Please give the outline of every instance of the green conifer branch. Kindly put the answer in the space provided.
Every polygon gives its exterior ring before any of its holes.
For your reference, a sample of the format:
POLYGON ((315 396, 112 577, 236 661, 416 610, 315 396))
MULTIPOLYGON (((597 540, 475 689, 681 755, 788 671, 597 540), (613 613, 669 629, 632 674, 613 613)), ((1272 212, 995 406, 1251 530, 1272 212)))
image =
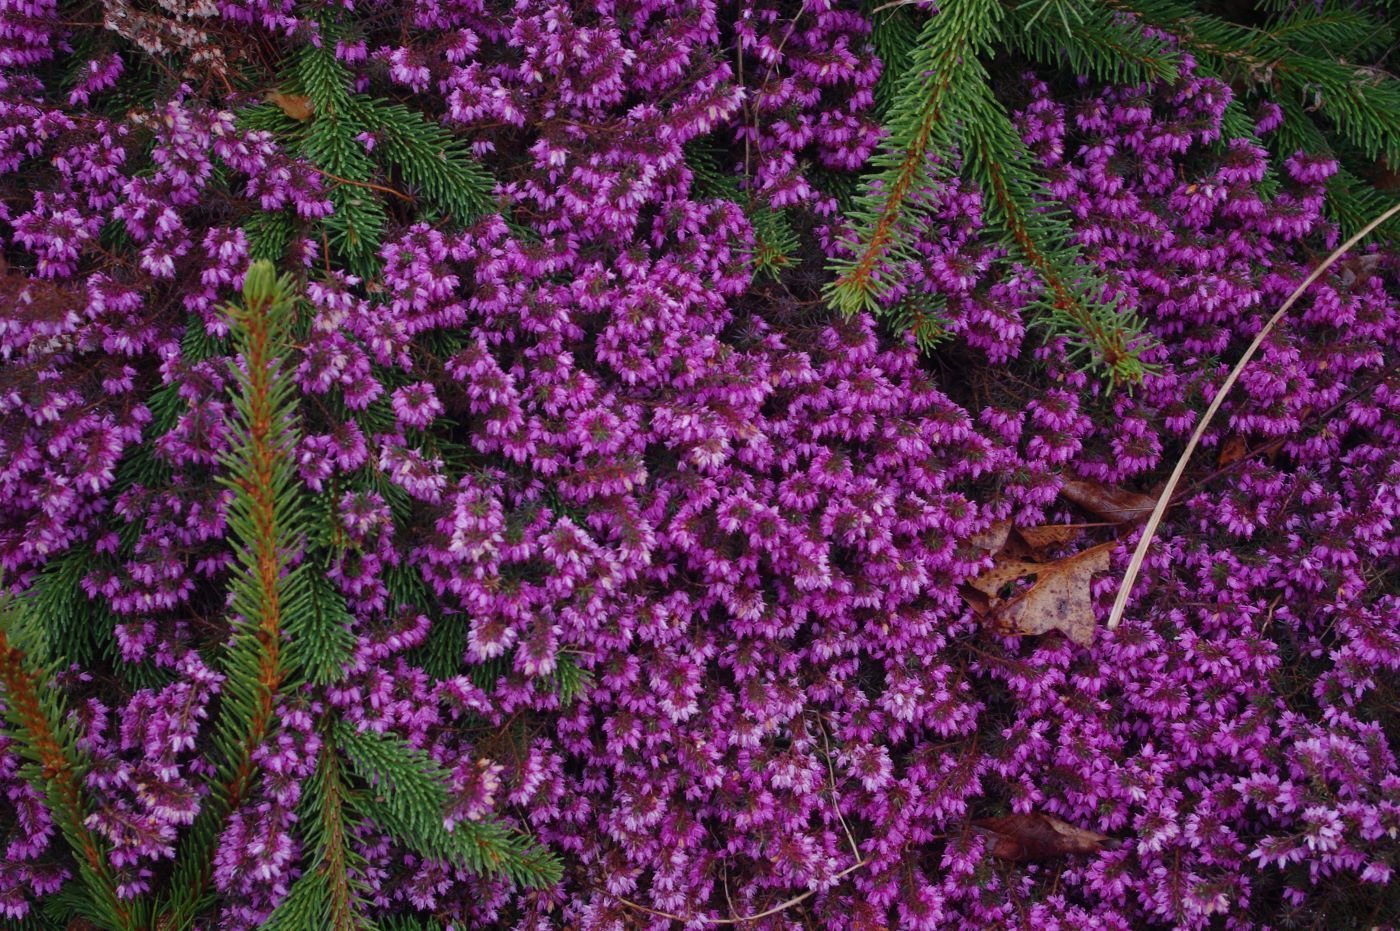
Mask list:
POLYGON ((918 14, 910 5, 881 3, 877 0, 866 0, 864 6, 872 24, 872 41, 883 68, 874 90, 877 113, 887 124, 907 73, 912 58, 919 45, 922 25, 918 14))
POLYGON ((354 635, 351 629, 352 619, 341 595, 334 590, 322 571, 315 571, 306 577, 306 610, 297 612, 289 619, 286 657, 288 669, 315 685, 326 685, 338 679, 350 661, 354 645, 354 635))
POLYGON ((51 671, 36 659, 43 647, 27 620, 24 606, 10 596, 0 603, 0 687, 3 691, 4 715, 20 756, 28 762, 23 770, 27 778, 41 793, 59 831, 73 853, 84 889, 87 908, 104 926, 121 931, 136 931, 136 917, 132 905, 117 896, 115 879, 106 857, 105 845, 86 823, 88 803, 83 787, 84 766, 71 731, 63 715, 59 692, 50 685, 51 671))
POLYGON ((263 925, 264 931, 323 931, 361 931, 374 925, 365 915, 368 904, 352 873, 362 863, 350 843, 350 830, 355 820, 348 810, 342 766, 331 739, 327 734, 313 779, 308 784, 301 806, 301 821, 306 827, 305 842, 312 854, 305 871, 293 884, 288 894, 263 925))
POLYGON ((765 277, 777 280, 784 270, 797 265, 796 254, 800 244, 790 213, 785 210, 775 210, 757 202, 743 188, 737 175, 724 169, 713 152, 697 145, 689 145, 686 151, 686 162, 692 173, 694 190, 701 196, 724 199, 737 203, 742 207, 753 231, 754 241, 752 249, 746 256, 754 279, 765 277))
POLYGON ((371 127, 377 141, 375 151, 400 171, 404 179, 419 189, 426 198, 463 225, 494 208, 492 193, 493 179, 473 158, 464 142, 451 134, 447 129, 400 104, 392 104, 366 97, 357 97, 351 109, 360 124, 371 127))
POLYGON ((1305 4, 1265 29, 1232 23, 1175 0, 1102 0, 1108 8, 1139 16, 1143 22, 1171 33, 1211 72, 1225 79, 1236 78, 1255 86, 1283 90, 1294 100, 1327 118, 1338 135, 1369 156, 1400 164, 1400 123, 1394 116, 1400 109, 1400 81, 1376 69, 1347 63, 1339 55, 1355 55, 1386 41, 1387 26, 1353 7, 1330 3, 1318 8, 1305 4))
POLYGON ((216 781, 196 818, 176 865, 168 912, 175 930, 188 927, 204 902, 212 872, 212 859, 218 836, 228 816, 247 799, 256 777, 252 754, 271 732, 275 702, 286 673, 282 637, 289 626, 304 622, 309 609, 304 573, 288 571, 302 541, 293 451, 297 436, 295 384, 285 371, 294 301, 291 279, 278 279, 271 263, 259 261, 245 275, 242 307, 228 309, 238 360, 233 369, 237 389, 230 426, 230 448, 222 460, 228 475, 222 481, 234 492, 227 519, 236 550, 229 606, 232 634, 223 665, 226 678, 212 734, 216 781))
POLYGON ((366 800, 365 814, 397 840, 426 857, 455 864, 473 872, 501 875, 518 884, 541 889, 559 881, 563 865, 552 853, 496 821, 460 822, 450 830, 444 826, 449 775, 423 751, 392 735, 358 731, 342 721, 332 731, 356 773, 373 790, 366 800))
POLYGON ((1180 73, 1181 55, 1167 41, 1147 36, 1123 17, 1090 0, 1053 0, 1040 6, 1030 1, 1010 7, 1011 18, 1005 33, 1008 43, 1034 61, 1057 62, 1078 74, 1088 75, 1109 83, 1143 84, 1158 80, 1172 80, 1180 73))
POLYGON ((1387 24, 1361 11, 1355 3, 1330 1, 1320 6, 1313 4, 1293 4, 1281 11, 1286 14, 1266 30, 1275 43, 1312 55, 1353 60, 1384 52, 1394 40, 1394 34, 1387 24))
MULTIPOLYGON (((943 5, 920 32, 888 116, 889 135, 852 217, 856 228, 851 255, 832 263, 837 279, 826 291, 831 305, 845 313, 872 310, 909 322, 922 346, 941 339, 939 307, 904 301, 898 307, 886 308, 898 272, 889 265, 901 258, 907 220, 935 170, 948 174, 949 165, 930 168, 933 151, 955 149, 961 153, 963 174, 982 186, 989 220, 1003 231, 1013 252, 1041 277, 1046 289, 1047 323, 1070 339, 1074 350, 1117 382, 1134 382, 1143 374, 1138 355, 1142 329, 1136 318, 1102 303, 1103 286, 1080 259, 1072 233, 1036 174, 1035 159, 1020 139, 1004 107, 991 95, 990 78, 979 58, 1004 38, 1000 24, 1007 11, 992 0, 957 0, 943 5)), ((1028 6, 1013 10, 1008 30, 1025 49, 1046 55, 1066 53, 1087 70, 1144 81, 1176 74, 1178 63, 1163 43, 1133 34, 1120 20, 1096 8, 1047 3, 1037 10, 1028 6)), ((906 40, 879 38, 875 40, 902 49, 906 40)))
POLYGON ((363 142, 356 137, 368 130, 350 94, 350 73, 335 57, 332 43, 323 40, 322 44, 305 48, 297 62, 293 80, 312 102, 312 116, 300 146, 300 153, 329 176, 326 181, 334 211, 325 221, 330 245, 343 255, 351 271, 364 279, 372 278, 379 267, 377 257, 388 215, 380 196, 371 189, 360 185, 371 183, 376 170, 363 142))
POLYGON ((249 247, 249 256, 253 261, 266 260, 279 263, 287 253, 295 231, 295 225, 291 216, 287 211, 269 212, 265 211, 256 213, 248 217, 243 226, 249 247))
POLYGON ((885 263, 899 254, 904 212, 931 182, 930 155, 937 149, 951 148, 956 96, 965 90, 975 58, 989 49, 999 36, 998 25, 1005 9, 995 0, 952 0, 927 21, 900 79, 887 121, 889 136, 871 162, 875 170, 866 180, 853 219, 858 230, 852 245, 853 256, 832 263, 837 279, 826 289, 831 306, 847 314, 864 310, 875 311, 892 283, 881 279, 885 263))
MULTIPOLYGON (((1392 202, 1391 198, 1360 179, 1343 164, 1327 184, 1328 207, 1344 237, 1349 237, 1388 209, 1392 202)), ((1282 104, 1286 119, 1270 138, 1272 152, 1277 156, 1286 156, 1298 151, 1321 153, 1333 152, 1331 144, 1304 112, 1302 106, 1294 100, 1284 100, 1282 104)), ((1400 219, 1393 219, 1375 230, 1368 239, 1400 239, 1400 219)))
POLYGON ((1133 384, 1144 373, 1135 348, 1143 333, 1138 319, 1100 301, 1103 287, 1072 245, 1072 231, 1061 210, 1051 202, 1035 169, 1034 158, 990 89, 990 76, 983 72, 981 81, 975 78, 968 84, 963 123, 964 171, 983 188, 988 219, 1007 233, 1016 251, 1045 283, 1051 324, 1071 341, 1071 357, 1084 356, 1092 367, 1101 367, 1115 383, 1133 384))
MULTIPOLYGON (((372 278, 379 269, 378 253, 389 216, 382 198, 391 192, 408 201, 415 198, 385 184, 379 163, 396 171, 423 199, 462 225, 495 208, 493 179, 472 156, 468 145, 445 128, 406 106, 351 92, 351 72, 334 56, 334 24, 324 23, 322 42, 302 49, 286 84, 307 97, 311 110, 304 129, 288 127, 287 132, 299 138, 298 151, 322 172, 335 211, 324 221, 329 246, 342 256, 352 272, 364 279, 372 278)), ((281 227, 264 220, 256 231, 260 256, 272 251, 283 240, 281 227)), ((266 119, 277 120, 275 112, 266 119)))
MULTIPOLYGON (((1048 323, 1120 381, 1139 377, 1140 322, 1101 304, 1102 285, 1092 279, 1038 179, 1034 160, 1019 142, 1005 110, 991 94, 980 58, 1006 45, 1033 60, 1114 83, 1147 83, 1176 77, 1185 51, 1194 56, 1203 72, 1236 83, 1285 92, 1289 123, 1302 122, 1321 139, 1305 109, 1322 116, 1341 145, 1361 159, 1400 165, 1400 79, 1348 60, 1388 49, 1391 30, 1371 14, 1344 0, 1316 5, 1277 4, 1279 12, 1265 28, 1236 24, 1177 0, 1027 0, 1002 4, 986 0, 948 0, 916 31, 918 14, 905 5, 866 5, 873 22, 873 41, 886 66, 875 93, 888 133, 849 217, 855 229, 847 244, 852 252, 831 263, 837 279, 826 291, 831 305, 842 312, 875 311, 913 330, 921 345, 938 339, 938 307, 909 295, 892 307, 910 227, 907 218, 934 175, 952 172, 945 151, 961 154, 963 174, 973 176, 986 194, 988 217, 1007 234, 1013 253, 1038 273, 1047 288, 1048 323), (1177 38, 1172 42, 1149 35, 1148 25, 1177 38)), ((1376 212, 1363 206, 1384 201, 1345 169, 1329 185, 1329 202, 1345 230, 1376 212)), ((1234 100, 1223 117, 1225 139, 1257 139, 1252 121, 1234 100)), ((1278 187, 1272 172, 1260 188, 1266 197, 1278 187)), ((1295 139, 1301 129, 1278 134, 1295 139)))

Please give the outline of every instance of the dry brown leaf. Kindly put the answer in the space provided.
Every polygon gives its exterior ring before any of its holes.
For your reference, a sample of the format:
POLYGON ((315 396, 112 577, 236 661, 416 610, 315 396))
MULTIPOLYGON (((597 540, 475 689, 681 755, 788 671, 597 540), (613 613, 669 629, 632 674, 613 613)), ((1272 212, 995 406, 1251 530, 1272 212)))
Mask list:
POLYGON ((1000 552, 1004 548, 1013 526, 1011 521, 1003 520, 995 523, 980 533, 973 535, 970 539, 971 543, 981 549, 987 550, 994 555, 1000 552))
POLYGON ((959 586, 959 590, 962 597, 977 617, 984 618, 990 611, 992 602, 989 597, 969 584, 965 583, 959 586))
POLYGON ((1371 253, 1350 257, 1337 262, 1337 275, 1343 285, 1350 288, 1359 281, 1363 282, 1373 277, 1380 266, 1382 257, 1380 253, 1371 253))
POLYGON ((1107 486, 1097 482, 1071 479, 1064 482, 1061 493, 1065 498, 1083 509, 1105 521, 1113 523, 1122 523, 1146 517, 1152 511, 1157 498, 1119 488, 1107 486))
POLYGON ((1044 860, 1075 854, 1087 854, 1113 848, 1117 843, 1105 835, 1075 827, 1052 815, 1032 812, 978 820, 973 822, 974 827, 989 835, 988 852, 994 857, 1014 861, 1044 860))
POLYGON ((1246 441, 1240 435, 1230 435, 1222 445, 1217 462, 1217 467, 1223 468, 1243 459, 1248 453, 1246 441))
POLYGON ((968 582, 971 587, 990 597, 995 602, 999 597, 1000 591, 1006 586, 1030 575, 1035 574, 1051 564, 1031 562, 1008 557, 997 560, 992 567, 982 574, 968 582))
POLYGON ((276 105, 289 118, 299 121, 305 121, 311 118, 314 113, 314 107, 309 97, 300 95, 291 95, 269 90, 265 96, 266 101, 276 105))
POLYGON ((1031 636, 1058 630, 1074 642, 1086 646, 1093 644, 1095 625, 1090 588, 1093 575, 1108 570, 1115 543, 1109 542, 1053 562, 1039 563, 1015 559, 1001 560, 984 574, 969 582, 970 587, 988 597, 988 606, 979 612, 992 630, 1002 635, 1031 636), (1005 586, 1033 575, 1036 581, 1029 589, 1003 600, 998 596, 1005 586))
POLYGON ((1017 533, 1032 550, 1039 552, 1062 546, 1072 542, 1080 536, 1083 530, 1081 525, 1067 524, 1069 525, 1046 525, 1030 528, 1017 528, 1017 533))

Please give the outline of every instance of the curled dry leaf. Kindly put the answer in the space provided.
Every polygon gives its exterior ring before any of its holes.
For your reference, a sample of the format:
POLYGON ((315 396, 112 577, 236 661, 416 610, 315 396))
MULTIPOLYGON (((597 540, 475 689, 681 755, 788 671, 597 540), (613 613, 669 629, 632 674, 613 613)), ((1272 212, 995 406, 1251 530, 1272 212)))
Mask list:
POLYGON ((1102 520, 1113 523, 1122 523, 1144 518, 1154 509, 1156 498, 1115 487, 1107 486, 1097 482, 1071 479, 1063 483, 1061 493, 1066 499, 1102 520))
POLYGON ((1068 544, 1079 537, 1085 526, 1080 524, 1050 525, 1029 528, 1017 527, 1010 521, 999 521, 970 538, 969 542, 993 556, 1005 553, 1009 555, 1034 555, 1038 557, 1047 550, 1068 544))
POLYGON ((998 858, 1014 861, 1042 860, 1077 854, 1087 854, 1117 847, 1116 841, 1105 835, 1075 827, 1052 815, 1033 812, 977 820, 973 822, 974 828, 988 836, 988 852, 998 858))
POLYGON ((989 628, 1003 635, 1036 635, 1058 630, 1076 643, 1086 646, 1092 644, 1096 628, 1090 588, 1093 575, 1108 570, 1115 543, 1109 542, 1053 562, 1041 563, 1008 558, 1000 560, 988 571, 970 582, 969 586, 985 598, 968 598, 989 628), (1004 600, 1000 596, 1003 587, 1032 576, 1036 579, 1030 588, 1004 600))
POLYGON ((1038 553, 1070 544, 1080 536, 1084 529, 1081 525, 1067 524, 1065 525, 1046 525, 1030 528, 1017 528, 1017 534, 1030 548, 1038 553))
POLYGON ((1002 551, 1006 544, 1013 528, 1012 521, 1004 520, 995 523, 982 532, 971 537, 970 542, 977 547, 988 551, 994 555, 1002 551))
POLYGON ((1243 459, 1248 453, 1247 444, 1241 435, 1233 434, 1225 440, 1221 447, 1216 466, 1223 468, 1243 459))
POLYGON ((314 107, 309 97, 298 95, 292 95, 274 91, 268 91, 264 97, 267 101, 277 106, 289 118, 303 122, 311 118, 314 112, 314 107))

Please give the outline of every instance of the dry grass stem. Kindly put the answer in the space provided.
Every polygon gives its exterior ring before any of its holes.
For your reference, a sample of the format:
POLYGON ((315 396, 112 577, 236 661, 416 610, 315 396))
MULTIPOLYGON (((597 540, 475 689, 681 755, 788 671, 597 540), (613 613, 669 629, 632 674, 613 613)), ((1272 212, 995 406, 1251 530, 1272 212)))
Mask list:
POLYGON ((1261 329, 1227 377, 1194 430, 1156 504, 1146 524, 1120 586, 1106 625, 1112 631, 1121 622, 1127 601, 1158 527, 1189 461, 1205 431, 1209 426, 1229 392, 1268 335, 1303 293, 1346 253, 1372 231, 1400 212, 1399 202, 1368 224, 1332 252, 1293 292, 1261 329))

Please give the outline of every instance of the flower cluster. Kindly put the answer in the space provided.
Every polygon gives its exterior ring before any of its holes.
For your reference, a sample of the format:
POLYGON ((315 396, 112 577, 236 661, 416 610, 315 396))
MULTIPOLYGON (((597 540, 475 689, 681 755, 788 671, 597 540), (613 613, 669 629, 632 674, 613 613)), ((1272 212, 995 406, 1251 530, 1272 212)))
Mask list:
MULTIPOLYGON (((300 395, 296 470, 325 583, 343 603, 352 646, 337 679, 279 695, 271 734, 251 755, 257 784, 219 829, 206 928, 258 927, 308 868, 309 836, 299 813, 325 750, 326 720, 402 740, 447 772, 447 829, 500 820, 569 856, 559 887, 527 892, 414 851, 369 819, 349 827, 353 886, 375 916, 430 914, 464 927, 656 927, 763 913, 803 892, 813 895, 753 927, 1250 926, 1375 901, 1398 863, 1400 772, 1393 747, 1400 648, 1400 262, 1383 250, 1357 251, 1313 287, 1235 387, 1162 531, 1124 625, 1084 649, 1059 637, 1001 638, 983 629, 960 588, 992 564, 977 538, 994 524, 1080 523, 1124 565, 1135 525, 1104 526, 1060 495, 1066 479, 1151 490, 1245 345, 1337 237, 1322 210, 1331 161, 1300 152, 1281 159, 1223 129, 1231 88, 1189 72, 1161 86, 1058 90, 1027 76, 1017 125, 1114 298, 1150 324, 1149 376, 1131 393, 1108 393, 1023 319, 1037 286, 983 231, 982 193, 957 181, 924 192, 893 304, 936 305, 948 340, 931 359, 868 315, 832 316, 813 273, 842 239, 830 177, 862 166, 877 140, 870 21, 851 4, 426 0, 315 12, 284 0, 235 0, 171 13, 167 28, 197 29, 189 66, 223 30, 261 36, 258 53, 222 56, 203 84, 177 68, 150 103, 125 85, 155 72, 140 44, 117 32, 63 80, 54 56, 76 46, 51 2, 0 0, 0 295, 0 566, 19 591, 72 577, 69 595, 96 618, 85 666, 60 676, 95 802, 88 820, 127 899, 158 890, 210 787, 208 716, 220 699, 225 583, 237 571, 229 537, 230 352, 220 308, 269 241, 305 291, 288 369, 300 395), (255 66, 265 50, 331 49, 355 93, 390 96, 458 138, 496 178, 494 211, 464 221, 419 207, 428 182, 340 177, 305 138, 321 118, 237 94, 223 69, 255 66), (998 859, 984 817, 1045 812, 1113 839, 1097 852, 1043 864, 998 859), (334 225, 347 190, 389 204, 372 277, 344 265, 334 225), (776 282, 753 278, 757 210, 796 214, 803 242, 776 282), (703 182, 699 150, 735 177, 732 197, 703 182)), ((74 874, 8 736, 0 735, 0 914, 19 918, 74 874)), ((353 134, 355 159, 399 145, 386 127, 353 134)), ((1100 610, 1114 589, 1112 573, 1094 583, 1100 610)))

